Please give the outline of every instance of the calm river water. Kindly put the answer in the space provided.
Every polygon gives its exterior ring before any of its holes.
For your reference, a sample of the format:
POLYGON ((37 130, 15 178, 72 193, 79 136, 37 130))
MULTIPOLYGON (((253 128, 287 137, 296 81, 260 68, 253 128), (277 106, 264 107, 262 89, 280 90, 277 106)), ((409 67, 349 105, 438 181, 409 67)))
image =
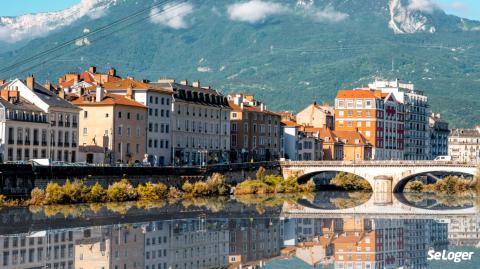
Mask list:
POLYGON ((365 269, 386 268, 480 268, 480 219, 477 207, 478 200, 473 196, 447 196, 420 194, 373 195, 366 193, 322 192, 309 195, 288 195, 225 197, 206 199, 201 198, 154 202, 140 202, 18 208, 0 208, 0 269, 68 268, 89 269, 129 269, 133 268, 156 269, 199 268, 313 268, 365 269))

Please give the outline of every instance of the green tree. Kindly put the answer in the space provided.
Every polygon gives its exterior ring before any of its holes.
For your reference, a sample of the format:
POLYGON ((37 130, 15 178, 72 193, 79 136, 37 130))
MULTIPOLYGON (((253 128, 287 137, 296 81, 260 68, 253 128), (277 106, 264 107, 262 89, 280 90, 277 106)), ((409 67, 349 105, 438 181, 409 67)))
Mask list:
POLYGON ((424 185, 421 181, 417 180, 414 180, 410 182, 405 186, 405 191, 410 192, 423 192, 424 190, 424 185))
POLYGON ((107 196, 109 201, 116 202, 121 202, 135 200, 138 196, 135 189, 130 183, 127 179, 122 179, 121 181, 113 183, 113 184, 108 187, 107 192, 107 196))

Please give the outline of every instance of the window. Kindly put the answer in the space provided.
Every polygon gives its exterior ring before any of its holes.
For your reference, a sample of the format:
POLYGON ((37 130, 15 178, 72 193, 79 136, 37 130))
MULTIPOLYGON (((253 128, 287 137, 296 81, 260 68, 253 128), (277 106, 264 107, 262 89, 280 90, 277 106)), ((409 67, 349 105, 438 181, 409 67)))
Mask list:
POLYGON ((122 111, 118 112, 118 118, 121 118, 122 116, 122 112, 120 112, 122 111))
POLYGON ((357 121, 357 127, 361 127, 362 126, 362 122, 361 121, 357 121))
POLYGON ((339 116, 344 116, 344 111, 342 110, 339 111, 339 116))
POLYGON ((338 108, 344 108, 345 104, 344 106, 344 101, 342 100, 338 100, 337 104, 338 102, 338 108))
POLYGON ((88 133, 88 129, 87 128, 83 128, 83 135, 87 135, 88 133))
POLYGON ((356 100, 356 108, 363 108, 363 101, 361 100, 356 100))
POLYGON ((369 137, 371 136, 371 132, 370 131, 366 131, 365 134, 368 138, 369 137))
POLYGON ((88 111, 84 111, 83 115, 84 113, 84 118, 87 118, 88 116, 88 111))

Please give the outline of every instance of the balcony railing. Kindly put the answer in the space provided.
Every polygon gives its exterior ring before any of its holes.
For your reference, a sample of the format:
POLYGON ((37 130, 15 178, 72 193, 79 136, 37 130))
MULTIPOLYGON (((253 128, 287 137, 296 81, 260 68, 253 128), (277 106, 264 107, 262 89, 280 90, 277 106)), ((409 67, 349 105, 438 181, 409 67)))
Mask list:
POLYGON ((58 124, 58 126, 63 126, 63 121, 59 121, 58 124))
POLYGON ((65 122, 65 127, 70 127, 70 122, 65 122))
POLYGON ((77 122, 73 122, 72 125, 72 127, 76 128, 78 125, 78 123, 77 122))
POLYGON ((17 145, 23 145, 23 140, 17 140, 17 145))
POLYGON ((69 147, 70 145, 70 143, 66 142, 64 143, 64 147, 69 147))
POLYGON ((29 140, 25 140, 25 145, 30 145, 31 141, 29 140))
POLYGON ((8 144, 14 144, 14 140, 8 140, 8 144))
POLYGON ((57 146, 60 147, 64 146, 63 145, 63 142, 57 142, 57 146))
POLYGON ((33 145, 39 145, 39 141, 38 140, 34 140, 33 143, 33 145))
POLYGON ((42 141, 42 146, 47 146, 47 142, 46 141, 42 141))

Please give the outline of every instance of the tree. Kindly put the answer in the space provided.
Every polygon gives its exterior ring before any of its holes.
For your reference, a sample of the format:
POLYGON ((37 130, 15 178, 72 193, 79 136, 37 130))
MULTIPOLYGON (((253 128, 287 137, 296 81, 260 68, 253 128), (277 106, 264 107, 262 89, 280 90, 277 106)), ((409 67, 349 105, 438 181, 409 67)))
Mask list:
POLYGON ((89 193, 87 196, 88 203, 89 202, 93 202, 97 203, 101 202, 105 202, 107 198, 106 195, 106 191, 97 181, 91 188, 89 193))

